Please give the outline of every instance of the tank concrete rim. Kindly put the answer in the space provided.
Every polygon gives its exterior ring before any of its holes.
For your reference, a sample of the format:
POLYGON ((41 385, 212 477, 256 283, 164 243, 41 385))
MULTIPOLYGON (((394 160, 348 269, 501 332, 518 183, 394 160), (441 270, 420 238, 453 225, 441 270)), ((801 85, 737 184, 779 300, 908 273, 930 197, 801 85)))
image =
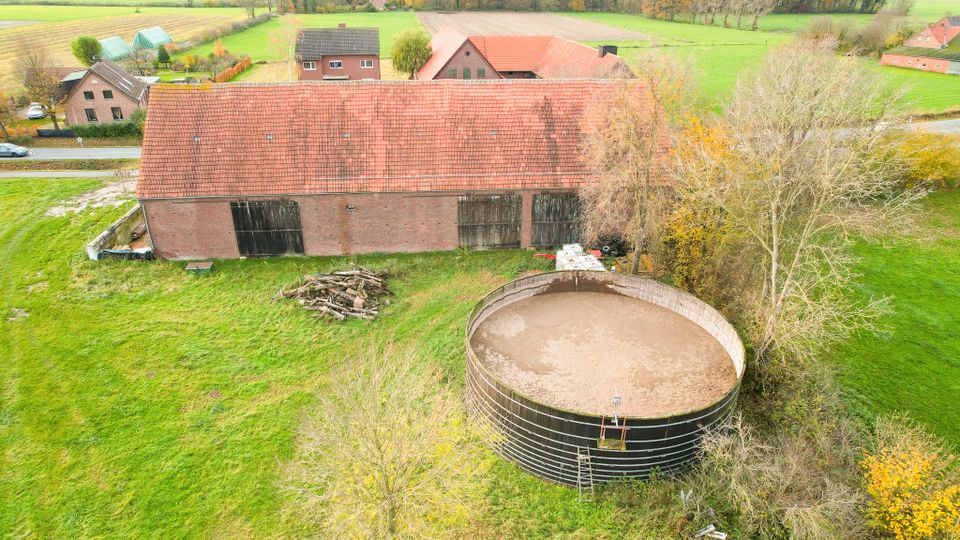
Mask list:
MULTIPOLYGON (((483 373, 484 377, 508 388, 517 395, 533 403, 541 404, 555 411, 571 414, 598 418, 604 415, 589 411, 583 411, 550 405, 525 393, 497 378, 476 355, 471 343, 471 339, 476 329, 476 318, 480 310, 488 304, 488 300, 502 293, 506 286, 532 281, 545 275, 554 275, 558 277, 571 274, 611 277, 615 280, 620 279, 632 279, 648 282, 664 289, 668 289, 719 316, 725 326, 725 330, 733 333, 739 346, 736 351, 731 351, 724 347, 732 362, 737 376, 733 385, 722 397, 703 406, 656 416, 620 416, 626 420, 659 420, 682 416, 714 408, 739 390, 746 369, 744 345, 734 327, 714 308, 694 295, 649 278, 589 270, 568 271, 550 271, 513 280, 489 292, 474 306, 469 315, 465 335, 465 342, 468 361, 483 373)), ((661 306, 691 321, 719 341, 717 337, 700 323, 669 308, 661 306)), ((637 298, 658 305, 650 300, 637 298)))

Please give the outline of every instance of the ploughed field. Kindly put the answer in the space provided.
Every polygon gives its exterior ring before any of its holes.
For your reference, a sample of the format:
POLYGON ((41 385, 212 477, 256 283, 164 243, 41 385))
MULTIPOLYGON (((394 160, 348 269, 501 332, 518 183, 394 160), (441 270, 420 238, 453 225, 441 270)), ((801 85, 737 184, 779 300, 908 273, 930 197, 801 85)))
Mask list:
POLYGON ((646 36, 632 30, 615 27, 589 20, 581 21, 550 13, 510 12, 460 12, 454 13, 420 12, 417 17, 423 27, 432 35, 446 26, 466 35, 555 35, 576 41, 590 41, 645 40, 646 36))
POLYGON ((122 8, 38 6, 0 6, 0 21, 25 21, 33 23, 11 27, 0 27, 0 86, 12 90, 15 84, 14 76, 15 62, 22 45, 33 47, 45 47, 48 55, 54 65, 65 66, 79 66, 78 62, 71 52, 70 41, 81 35, 90 35, 99 39, 115 36, 119 36, 129 43, 137 31, 157 25, 162 26, 175 41, 187 40, 200 34, 205 30, 245 18, 243 10, 239 8, 138 8, 142 13, 134 13, 135 7, 122 8), (67 12, 59 15, 47 11, 61 9, 67 12))

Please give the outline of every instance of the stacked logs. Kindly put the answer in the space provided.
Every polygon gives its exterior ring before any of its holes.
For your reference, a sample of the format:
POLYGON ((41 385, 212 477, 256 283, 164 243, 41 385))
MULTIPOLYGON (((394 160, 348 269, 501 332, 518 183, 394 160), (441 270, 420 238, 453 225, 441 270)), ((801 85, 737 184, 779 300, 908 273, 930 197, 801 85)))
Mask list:
POLYGON ((326 317, 342 321, 350 317, 373 320, 383 305, 389 305, 389 299, 385 297, 393 294, 387 289, 385 273, 376 273, 353 263, 350 270, 305 275, 301 281, 294 285, 279 291, 278 298, 295 299, 305 310, 317 312, 316 317, 326 317))

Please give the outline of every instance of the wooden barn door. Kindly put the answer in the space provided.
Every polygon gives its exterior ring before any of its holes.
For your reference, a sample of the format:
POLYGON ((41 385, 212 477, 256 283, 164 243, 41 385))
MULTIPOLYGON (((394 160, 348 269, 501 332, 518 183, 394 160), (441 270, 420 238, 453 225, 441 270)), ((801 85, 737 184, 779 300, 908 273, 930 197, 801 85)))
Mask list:
POLYGON ((532 244, 536 247, 548 247, 580 242, 581 234, 579 225, 580 209, 580 202, 577 193, 544 193, 534 195, 532 211, 532 244))
POLYGON ((458 203, 458 230, 460 246, 496 248, 519 247, 521 243, 520 235, 522 208, 521 195, 511 194, 500 195, 469 195, 460 197, 458 203))
POLYGON ((231 208, 238 246, 241 256, 266 256, 304 253, 301 222, 297 201, 251 201, 249 202, 231 202, 231 208))

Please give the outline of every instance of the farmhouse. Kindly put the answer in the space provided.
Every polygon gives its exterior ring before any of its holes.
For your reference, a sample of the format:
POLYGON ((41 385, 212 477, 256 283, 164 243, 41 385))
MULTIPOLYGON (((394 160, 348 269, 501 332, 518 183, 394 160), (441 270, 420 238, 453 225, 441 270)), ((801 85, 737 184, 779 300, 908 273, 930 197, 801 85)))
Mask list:
POLYGON ((147 96, 149 85, 143 80, 131 74, 114 62, 106 59, 101 59, 84 72, 78 72, 67 77, 61 82, 65 88, 70 86, 64 105, 67 122, 72 125, 96 123, 109 123, 129 120, 133 111, 146 105, 147 96))
POLYGON ((616 55, 617 46, 601 46, 596 49, 556 36, 467 36, 449 28, 443 28, 431 39, 432 57, 417 74, 416 78, 420 80, 446 79, 551 78, 606 78, 631 74, 625 63, 616 55))
POLYGON ((557 245, 577 239, 578 200, 574 190, 593 178, 582 156, 583 135, 599 122, 596 104, 616 88, 613 80, 536 80, 528 81, 397 81, 341 83, 235 84, 200 86, 156 85, 151 91, 137 196, 144 208, 149 235, 158 256, 176 259, 297 254, 317 255, 445 250, 461 247, 512 247, 557 245))
POLYGON ((380 79, 380 69, 379 52, 380 48, 378 28, 347 28, 344 23, 340 23, 337 28, 312 28, 302 30, 298 36, 295 52, 299 67, 299 80, 347 80, 380 79))
POLYGON ((893 49, 883 54, 881 64, 922 70, 927 71, 960 75, 960 37, 960 16, 947 16, 936 23, 929 25, 922 31, 904 42, 904 46, 893 49))

